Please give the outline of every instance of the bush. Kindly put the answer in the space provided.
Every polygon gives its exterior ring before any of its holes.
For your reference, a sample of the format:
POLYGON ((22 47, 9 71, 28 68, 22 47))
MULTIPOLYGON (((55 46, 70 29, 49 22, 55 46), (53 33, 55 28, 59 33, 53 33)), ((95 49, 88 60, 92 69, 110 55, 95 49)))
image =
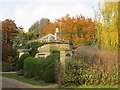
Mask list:
POLYGON ((59 53, 53 53, 47 57, 46 58, 44 63, 42 64, 41 68, 44 72, 46 69, 53 68, 54 68, 54 65, 55 61, 59 60, 60 56, 59 57, 59 53))
POLYGON ((28 54, 23 54, 18 60, 16 66, 17 66, 17 70, 23 70, 24 62, 25 59, 31 56, 28 54))
POLYGON ((112 50, 106 50, 100 49, 100 50, 95 47, 95 48, 89 46, 85 46, 83 47, 79 47, 75 50, 74 54, 75 58, 79 60, 79 59, 83 59, 88 66, 89 64, 89 69, 91 70, 88 70, 88 73, 92 73, 90 75, 91 77, 86 80, 86 84, 95 84, 93 85, 101 84, 105 85, 108 84, 112 84, 113 86, 113 83, 118 81, 118 51, 112 50))
POLYGON ((48 83, 52 83, 55 82, 55 77, 54 68, 49 68, 51 69, 47 69, 43 74, 43 80, 48 83))
POLYGON ((41 66, 42 62, 46 59, 42 58, 38 58, 30 57, 26 59, 25 58, 24 65, 24 70, 27 72, 31 73, 35 76, 37 76, 41 77, 41 66))
POLYGON ((65 68, 64 73, 63 71, 61 75, 62 79, 61 77, 59 84, 60 87, 63 86, 79 85, 97 85, 101 84, 104 85, 108 84, 111 85, 115 85, 117 81, 118 84, 118 73, 115 71, 114 71, 111 73, 98 70, 100 69, 99 66, 97 70, 89 67, 88 64, 87 64, 82 60, 68 60, 67 59, 65 68))
MULTIPOLYGON (((44 81, 45 77, 43 74, 49 70, 47 69, 54 68, 55 64, 54 66, 56 60, 57 61, 58 59, 58 62, 60 57, 59 53, 50 53, 52 54, 45 58, 38 58, 30 57, 26 59, 25 58, 24 65, 24 69, 27 73, 28 72, 32 73, 35 77, 39 77, 39 79, 43 79, 44 81)), ((52 73, 51 71, 52 75, 54 75, 53 71, 52 73)))
POLYGON ((60 81, 60 85, 80 85, 85 84, 85 78, 86 74, 87 66, 81 59, 80 61, 74 60, 67 60, 66 63, 65 70, 66 71, 62 72, 62 74, 63 72, 62 77, 60 81))

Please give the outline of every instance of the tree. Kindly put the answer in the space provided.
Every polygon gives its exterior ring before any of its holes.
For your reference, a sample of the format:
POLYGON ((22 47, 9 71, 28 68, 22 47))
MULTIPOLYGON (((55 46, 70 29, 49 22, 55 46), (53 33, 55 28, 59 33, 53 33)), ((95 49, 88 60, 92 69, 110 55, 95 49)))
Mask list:
POLYGON ((50 33, 54 34, 55 33, 55 29, 56 27, 60 28, 60 22, 62 22, 62 26, 61 24, 62 29, 61 34, 62 32, 62 39, 72 41, 70 42, 74 42, 72 43, 77 46, 82 45, 83 45, 87 42, 90 41, 94 41, 95 30, 94 27, 94 20, 93 22, 91 18, 85 18, 84 16, 80 15, 81 16, 72 17, 66 16, 56 20, 56 21, 52 23, 52 22, 44 27, 43 31, 43 35, 49 34, 50 33))
POLYGON ((96 17, 95 16, 96 22, 96 23, 95 27, 97 31, 97 34, 98 44, 102 46, 103 48, 116 49, 118 48, 118 26, 119 28, 118 24, 119 26, 118 21, 118 3, 116 2, 105 2, 104 4, 100 4, 99 2, 98 7, 98 8, 95 13, 96 17))
POLYGON ((13 41, 17 35, 19 31, 19 29, 16 25, 14 21, 15 20, 7 19, 3 21, 2 22, 2 60, 7 60, 8 58, 8 56, 12 56, 13 57, 15 55, 13 47, 13 41))
POLYGON ((16 49, 20 49, 20 48, 24 49, 25 48, 27 43, 29 40, 33 40, 37 38, 36 32, 35 34, 32 30, 32 32, 27 32, 25 33, 22 27, 21 30, 20 30, 18 35, 16 39, 14 41, 14 46, 16 49))
POLYGON ((50 20, 46 18, 42 18, 41 20, 36 22, 29 28, 29 32, 35 31, 34 32, 38 34, 40 35, 38 36, 42 35, 43 31, 43 27, 44 27, 49 24, 50 20))

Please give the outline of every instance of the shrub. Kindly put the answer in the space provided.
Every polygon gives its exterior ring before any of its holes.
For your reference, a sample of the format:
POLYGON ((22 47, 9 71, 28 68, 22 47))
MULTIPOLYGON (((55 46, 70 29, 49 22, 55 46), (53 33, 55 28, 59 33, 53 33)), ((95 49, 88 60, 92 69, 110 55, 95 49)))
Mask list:
POLYGON ((47 69, 43 74, 43 80, 48 83, 52 83, 56 81, 55 80, 54 68, 49 68, 51 69, 47 69))
MULTIPOLYGON (((58 62, 60 57, 59 53, 50 53, 52 54, 45 58, 38 58, 30 57, 26 59, 25 58, 24 65, 24 69, 25 71, 30 73, 34 75, 35 77, 39 77, 39 79, 43 79, 43 80, 46 78, 42 78, 46 76, 42 75, 46 72, 47 72, 48 69, 53 68, 54 69, 55 64, 54 66, 56 60, 57 61, 58 59, 58 62)), ((53 73, 51 74, 55 76, 53 72, 50 73, 53 73)))
POLYGON ((25 59, 31 56, 28 54, 24 54, 18 59, 17 64, 17 70, 21 70, 22 69, 23 71, 24 61, 25 59))
POLYGON ((75 52, 74 53, 75 58, 79 60, 79 58, 84 60, 87 65, 89 65, 89 69, 91 69, 87 72, 92 74, 90 74, 91 77, 86 80, 86 84, 95 84, 93 85, 101 84, 105 85, 108 84, 112 84, 113 86, 114 82, 117 82, 118 80, 118 51, 112 50, 106 50, 100 49, 100 50, 96 48, 88 47, 90 46, 84 46, 86 47, 81 47, 77 48, 75 52))
POLYGON ((59 53, 53 53, 47 57, 46 58, 44 63, 42 64, 41 69, 44 71, 49 68, 54 68, 54 65, 55 61, 59 60, 60 56, 59 53))
POLYGON ((38 76, 41 77, 41 66, 42 62, 46 59, 42 58, 38 58, 30 57, 26 59, 25 58, 24 65, 24 69, 25 71, 30 73, 34 75, 34 76, 38 76))
POLYGON ((118 72, 116 71, 110 72, 112 73, 101 71, 99 66, 98 68, 97 66, 97 69, 93 68, 90 68, 88 64, 87 64, 82 60, 69 60, 65 62, 67 63, 66 64, 64 72, 62 72, 62 78, 60 80, 59 85, 60 87, 64 85, 66 86, 69 85, 67 86, 74 85, 84 85, 82 84, 89 85, 96 85, 100 84, 105 85, 107 84, 112 85, 116 85, 116 81, 118 85, 118 72))
POLYGON ((65 69, 62 73, 64 73, 61 75, 63 75, 60 81, 60 85, 78 85, 85 84, 85 78, 86 74, 87 66, 82 60, 78 61, 76 60, 66 60, 66 64, 65 69))

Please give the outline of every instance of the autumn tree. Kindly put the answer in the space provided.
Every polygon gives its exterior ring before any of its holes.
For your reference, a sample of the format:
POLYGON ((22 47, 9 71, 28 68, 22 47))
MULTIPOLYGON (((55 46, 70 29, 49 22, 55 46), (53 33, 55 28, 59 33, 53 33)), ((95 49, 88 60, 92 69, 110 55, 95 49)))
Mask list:
POLYGON ((57 25, 57 23, 55 22, 53 23, 51 22, 43 28, 43 34, 40 36, 42 36, 52 33, 50 34, 55 34, 55 29, 57 25))
POLYGON ((15 55, 14 52, 13 45, 13 41, 17 35, 19 31, 19 29, 16 25, 14 21, 15 20, 7 19, 3 21, 2 22, 2 60, 7 60, 8 59, 8 55, 9 56, 13 57, 15 55))
POLYGON ((97 32, 96 36, 97 34, 98 44, 100 45, 104 48, 113 49, 117 49, 118 47, 118 26, 119 28, 118 19, 118 3, 116 2, 105 2, 104 4, 98 3, 98 8, 95 13, 95 21, 96 19, 95 27, 97 31, 97 32))
POLYGON ((43 27, 44 27, 49 24, 50 20, 47 18, 42 18, 41 20, 36 22, 29 28, 29 32, 33 32, 33 31, 38 34, 41 35, 42 35, 43 31, 43 27))
POLYGON ((70 42, 74 42, 72 43, 77 46, 82 45, 83 45, 87 42, 90 41, 94 41, 95 30, 94 29, 94 20, 93 22, 91 18, 85 18, 85 17, 81 15, 74 17, 69 17, 68 15, 59 19, 56 19, 56 21, 52 23, 52 22, 46 26, 45 26, 43 30, 45 31, 43 31, 45 36, 45 34, 53 33, 52 34, 56 33, 55 32, 55 28, 58 27, 60 30, 60 22, 62 23, 61 27, 62 29, 61 34, 62 32, 62 39, 72 41, 70 42))

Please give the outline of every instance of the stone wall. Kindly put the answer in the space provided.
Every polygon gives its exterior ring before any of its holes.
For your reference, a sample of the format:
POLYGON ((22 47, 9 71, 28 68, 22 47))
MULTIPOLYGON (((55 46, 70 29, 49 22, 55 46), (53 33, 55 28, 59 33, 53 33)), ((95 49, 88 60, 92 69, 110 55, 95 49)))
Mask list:
POLYGON ((38 48, 39 53, 37 53, 35 57, 38 58, 39 56, 37 55, 41 54, 45 54, 45 56, 46 58, 49 54, 50 56, 50 49, 54 49, 63 50, 69 50, 70 49, 70 45, 68 44, 59 44, 55 43, 53 44, 46 44, 38 48))
POLYGON ((54 48, 60 50, 66 50, 70 49, 70 45, 68 44, 50 44, 50 48, 54 48))

